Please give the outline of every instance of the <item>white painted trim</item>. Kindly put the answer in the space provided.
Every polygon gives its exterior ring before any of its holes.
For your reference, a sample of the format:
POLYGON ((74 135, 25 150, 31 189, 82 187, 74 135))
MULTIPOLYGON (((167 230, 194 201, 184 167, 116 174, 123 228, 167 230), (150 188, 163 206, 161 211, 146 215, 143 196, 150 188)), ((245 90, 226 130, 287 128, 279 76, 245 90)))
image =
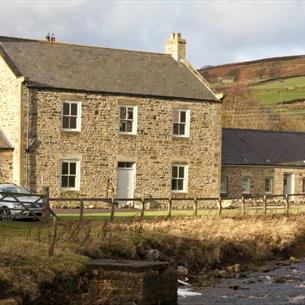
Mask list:
POLYGON ((185 164, 180 164, 176 163, 171 165, 171 171, 170 188, 172 193, 187 193, 188 191, 188 173, 189 165, 185 164), (183 180, 183 190, 173 190, 172 187, 173 172, 172 174, 173 168, 174 166, 183 167, 185 168, 184 172, 185 176, 183 180))
POLYGON ((81 101, 63 100, 62 99, 61 106, 61 129, 66 132, 81 132, 81 122, 82 106, 81 108, 82 103, 81 101), (64 128, 63 125, 63 105, 64 103, 75 104, 77 104, 77 120, 76 125, 77 123, 77 128, 64 128))
POLYGON ((190 109, 174 108, 172 110, 172 136, 178 138, 189 138, 190 136, 190 109), (179 112, 183 111, 186 112, 186 126, 185 135, 174 134, 174 123, 179 123, 174 121, 174 113, 175 111, 179 111, 179 112))
POLYGON ((61 159, 60 162, 60 175, 59 179, 60 191, 62 192, 75 191, 79 191, 80 189, 80 160, 76 159, 61 159), (75 183, 76 181, 76 186, 73 188, 66 187, 62 187, 62 163, 65 162, 75 162, 76 164, 76 178, 75 183))
POLYGON ((138 117, 138 105, 131 105, 125 104, 122 104, 118 105, 118 130, 119 134, 124 135, 137 135, 138 117), (120 108, 122 107, 133 108, 133 117, 132 128, 132 132, 124 132, 120 131, 120 108))

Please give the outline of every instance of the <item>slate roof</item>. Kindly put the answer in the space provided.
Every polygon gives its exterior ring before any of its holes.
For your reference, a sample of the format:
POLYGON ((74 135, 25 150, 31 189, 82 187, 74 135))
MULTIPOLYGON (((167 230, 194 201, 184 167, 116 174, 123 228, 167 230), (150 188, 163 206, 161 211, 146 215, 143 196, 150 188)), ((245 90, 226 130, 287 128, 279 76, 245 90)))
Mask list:
POLYGON ((67 44, 0 36, 0 51, 15 73, 29 78, 28 85, 38 87, 112 93, 138 95, 217 101, 214 95, 184 64, 176 62, 170 55, 165 54, 133 51, 105 48, 67 44))
POLYGON ((0 150, 13 149, 12 145, 10 144, 8 140, 2 132, 0 129, 0 150))
POLYGON ((230 129, 224 128, 222 134, 222 163, 225 165, 286 165, 305 166, 305 133, 297 132, 289 132, 269 131, 245 129, 230 129))

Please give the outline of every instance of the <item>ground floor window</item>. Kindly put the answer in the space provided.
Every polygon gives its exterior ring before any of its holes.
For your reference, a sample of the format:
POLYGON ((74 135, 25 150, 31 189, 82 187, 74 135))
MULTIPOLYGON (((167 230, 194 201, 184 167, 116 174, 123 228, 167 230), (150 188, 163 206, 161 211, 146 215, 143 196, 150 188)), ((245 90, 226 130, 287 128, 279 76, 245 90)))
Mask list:
POLYGON ((80 161, 78 160, 61 160, 61 188, 65 190, 79 190, 80 170, 80 161))
POLYGON ((305 178, 303 178, 302 188, 303 192, 304 194, 305 192, 305 178))
POLYGON ((188 167, 187 165, 183 165, 176 164, 172 165, 172 173, 171 186, 171 190, 174 192, 187 192, 187 185, 188 171, 188 167))
POLYGON ((242 176, 242 193, 245 194, 250 194, 251 192, 251 181, 250 177, 248 177, 244 176, 243 178, 242 176))
POLYGON ((222 176, 221 179, 221 186, 220 193, 223 194, 227 194, 228 190, 228 177, 226 176, 222 176))
POLYGON ((266 177, 265 180, 265 194, 272 194, 273 190, 273 177, 266 177))

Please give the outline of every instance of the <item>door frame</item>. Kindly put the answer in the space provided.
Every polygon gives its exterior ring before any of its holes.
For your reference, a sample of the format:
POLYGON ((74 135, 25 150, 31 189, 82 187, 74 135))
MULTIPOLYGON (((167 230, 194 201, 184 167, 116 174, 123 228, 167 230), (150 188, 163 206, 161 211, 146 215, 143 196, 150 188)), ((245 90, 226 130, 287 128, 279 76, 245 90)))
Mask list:
MULTIPOLYGON (((130 198, 134 198, 135 189, 136 183, 136 162, 132 161, 117 161, 117 169, 116 167, 117 173, 116 183, 117 189, 116 193, 118 197, 118 187, 119 175, 119 171, 122 171, 127 170, 132 172, 131 178, 132 176, 131 190, 131 194, 132 194, 130 198), (132 164, 130 167, 119 167, 119 163, 132 164)), ((119 201, 119 205, 125 205, 134 206, 134 201, 119 201)))
MULTIPOLYGON (((286 172, 285 174, 284 172, 283 179, 283 194, 294 194, 295 192, 295 174, 293 173, 286 172), (287 178, 287 183, 289 183, 290 184, 289 189, 288 191, 285 191, 285 178, 287 178)), ((293 197, 289 197, 292 198, 293 200, 293 197)))

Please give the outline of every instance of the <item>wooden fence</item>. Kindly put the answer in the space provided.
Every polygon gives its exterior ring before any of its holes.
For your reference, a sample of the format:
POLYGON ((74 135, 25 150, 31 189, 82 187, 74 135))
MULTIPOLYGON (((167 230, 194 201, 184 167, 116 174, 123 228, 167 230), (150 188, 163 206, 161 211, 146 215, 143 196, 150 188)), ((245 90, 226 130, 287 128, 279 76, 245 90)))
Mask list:
POLYGON ((137 212, 139 218, 143 218, 150 213, 161 211, 163 216, 167 217, 171 217, 175 211, 178 216, 180 212, 187 211, 187 214, 180 213, 182 216, 191 216, 196 217, 202 215, 202 211, 212 211, 220 216, 224 214, 224 211, 239 211, 241 215, 246 215, 248 211, 260 211, 266 214, 269 210, 276 211, 282 210, 287 216, 295 208, 305 207, 305 194, 295 194, 285 195, 281 194, 273 195, 256 196, 235 198, 227 198, 215 197, 211 198, 199 197, 186 197, 176 198, 171 197, 167 198, 161 197, 121 198, 50 198, 49 201, 53 207, 60 209, 64 211, 68 210, 73 214, 78 216, 81 222, 86 215, 84 211, 94 211, 108 216, 110 221, 114 220, 116 214, 120 213, 120 215, 133 211, 137 212))

